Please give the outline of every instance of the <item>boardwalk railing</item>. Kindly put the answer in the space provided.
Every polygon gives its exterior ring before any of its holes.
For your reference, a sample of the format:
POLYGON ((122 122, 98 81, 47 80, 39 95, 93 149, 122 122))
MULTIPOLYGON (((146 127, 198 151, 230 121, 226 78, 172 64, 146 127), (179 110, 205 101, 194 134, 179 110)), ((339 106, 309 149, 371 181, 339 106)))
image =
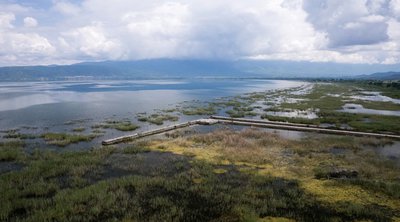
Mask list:
POLYGON ((162 133, 177 129, 186 127, 194 125, 211 125, 219 123, 226 124, 243 125, 248 126, 259 127, 288 130, 300 131, 321 133, 330 134, 344 135, 357 136, 363 136, 383 138, 387 138, 396 139, 400 140, 400 135, 392 134, 373 133, 356 131, 351 130, 331 129, 320 127, 315 125, 299 124, 282 122, 278 122, 265 120, 261 120, 238 118, 234 118, 219 116, 210 116, 210 119, 200 119, 173 125, 139 133, 128 135, 102 141, 102 145, 110 145, 128 141, 144 137, 162 133))
POLYGON ((181 128, 187 127, 193 125, 210 125, 218 123, 218 121, 217 120, 209 119, 197 119, 199 120, 190 121, 182 123, 164 127, 157 129, 152 130, 139 133, 137 133, 130 135, 123 136, 115 138, 102 141, 103 146, 104 145, 110 145, 119 143, 144 137, 148 136, 162 133, 181 128))
POLYGON ((238 118, 233 118, 218 116, 212 116, 209 118, 218 120, 220 124, 221 123, 239 125, 244 125, 249 126, 269 128, 289 130, 314 132, 321 133, 342 135, 361 136, 378 137, 383 138, 400 139, 400 135, 393 134, 373 133, 357 131, 350 130, 334 129, 330 129, 317 126, 313 125, 300 124, 296 124, 281 122, 258 120, 238 118))

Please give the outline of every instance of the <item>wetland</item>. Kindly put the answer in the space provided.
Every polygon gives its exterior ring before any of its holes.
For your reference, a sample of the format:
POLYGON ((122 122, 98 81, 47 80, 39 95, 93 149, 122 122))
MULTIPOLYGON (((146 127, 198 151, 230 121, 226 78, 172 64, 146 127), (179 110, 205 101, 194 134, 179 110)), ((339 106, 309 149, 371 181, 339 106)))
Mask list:
POLYGON ((330 81, 237 80, 167 80, 131 81, 2 83, 0 95, 0 185, 1 195, 0 220, 5 221, 400 221, 400 141, 367 137, 338 136, 228 125, 196 126, 111 146, 101 146, 101 140, 214 115, 308 124, 330 128, 396 134, 400 133, 400 90, 378 82, 330 81))

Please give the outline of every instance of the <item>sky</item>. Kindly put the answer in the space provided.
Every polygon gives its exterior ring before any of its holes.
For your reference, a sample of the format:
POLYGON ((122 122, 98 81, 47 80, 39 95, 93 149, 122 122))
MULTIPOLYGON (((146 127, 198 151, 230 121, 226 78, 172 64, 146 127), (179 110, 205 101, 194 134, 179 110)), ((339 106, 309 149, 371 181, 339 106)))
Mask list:
POLYGON ((173 0, 169 1, 153 0, 81 0, 0 0, 0 66, 52 64, 68 64, 85 61, 120 60, 134 60, 160 58, 188 59, 227 60, 254 59, 259 60, 277 60, 363 64, 400 64, 400 0, 209 0, 173 0))

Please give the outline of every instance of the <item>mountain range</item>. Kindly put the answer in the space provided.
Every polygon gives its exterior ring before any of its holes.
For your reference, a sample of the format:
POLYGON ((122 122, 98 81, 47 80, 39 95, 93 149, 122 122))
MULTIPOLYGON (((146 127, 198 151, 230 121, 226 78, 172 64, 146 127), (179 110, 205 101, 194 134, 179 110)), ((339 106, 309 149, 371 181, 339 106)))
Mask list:
POLYGON ((126 61, 116 61, 86 62, 67 65, 31 66, 20 66, 0 67, 0 81, 21 81, 44 80, 88 79, 141 79, 164 78, 230 78, 278 78, 282 79, 303 78, 343 78, 348 77, 362 79, 400 79, 399 72, 387 72, 391 70, 400 70, 400 64, 389 65, 377 64, 348 64, 317 62, 272 61, 250 60, 223 61, 207 60, 189 60, 167 59, 148 59, 150 60, 126 61), (371 75, 364 74, 375 73, 371 75))
POLYGON ((375 73, 367 75, 363 75, 357 76, 358 79, 371 80, 400 80, 400 72, 397 72, 391 71, 389 72, 383 72, 375 73))

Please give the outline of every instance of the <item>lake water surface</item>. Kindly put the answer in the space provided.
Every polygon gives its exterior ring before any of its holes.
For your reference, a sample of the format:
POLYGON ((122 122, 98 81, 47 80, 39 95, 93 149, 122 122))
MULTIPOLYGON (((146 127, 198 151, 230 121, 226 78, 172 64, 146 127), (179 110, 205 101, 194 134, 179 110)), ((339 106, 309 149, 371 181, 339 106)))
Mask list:
POLYGON ((181 102, 195 100, 210 100, 218 97, 239 95, 243 93, 287 88, 299 86, 305 83, 295 81, 240 79, 198 79, 194 80, 152 80, 118 81, 44 82, 6 82, 0 83, 0 129, 5 129, 26 126, 52 126, 62 124, 68 121, 78 119, 103 119, 117 116, 122 118, 131 116, 136 113, 147 112, 157 109, 163 109, 181 102))

